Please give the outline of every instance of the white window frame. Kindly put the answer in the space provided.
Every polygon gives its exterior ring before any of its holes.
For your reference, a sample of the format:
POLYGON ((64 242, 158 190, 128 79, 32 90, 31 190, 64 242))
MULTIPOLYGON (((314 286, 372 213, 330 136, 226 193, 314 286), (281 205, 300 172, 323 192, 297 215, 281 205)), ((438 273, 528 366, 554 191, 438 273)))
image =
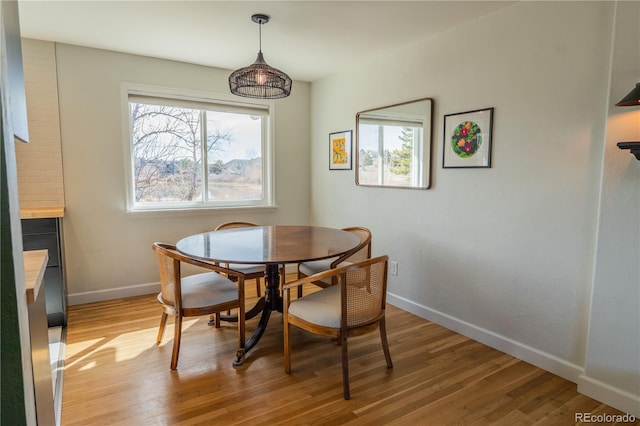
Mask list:
MULTIPOLYGON (((136 83, 121 83, 121 92, 124 153, 126 176, 126 211, 130 213, 156 211, 199 211, 206 210, 271 208, 275 207, 274 166, 274 130, 275 110, 273 101, 265 100, 247 100, 239 103, 238 98, 227 94, 213 93, 140 84, 136 83), (262 164, 263 200, 244 200, 172 203, 150 203, 146 205, 135 204, 134 169, 130 129, 131 125, 130 120, 129 103, 131 98, 152 98, 175 101, 178 106, 192 105, 199 109, 204 105, 224 106, 230 110, 235 110, 246 112, 253 110, 260 111, 265 117, 265 123, 263 127, 262 164)), ((208 190, 208 179, 203 179, 203 190, 208 190)))

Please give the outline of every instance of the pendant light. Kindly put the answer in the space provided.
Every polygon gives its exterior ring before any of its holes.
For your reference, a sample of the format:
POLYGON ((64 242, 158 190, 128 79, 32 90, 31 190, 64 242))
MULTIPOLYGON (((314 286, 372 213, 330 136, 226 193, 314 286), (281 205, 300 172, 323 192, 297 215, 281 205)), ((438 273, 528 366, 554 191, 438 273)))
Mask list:
MULTIPOLYGON (((618 106, 640 106, 640 83, 637 83, 634 89, 633 89, 621 100, 614 105, 618 106)), ((618 142, 617 145, 620 149, 629 149, 631 154, 635 156, 637 160, 640 160, 640 141, 628 141, 624 142, 618 142)))
POLYGON ((618 106, 640 106, 640 83, 637 83, 634 89, 633 89, 621 100, 614 105, 618 106))
POLYGON ((229 84, 231 93, 240 96, 253 98, 270 99, 284 98, 290 95, 292 82, 291 78, 283 72, 270 66, 265 61, 261 49, 261 33, 262 25, 269 22, 269 16, 262 14, 254 14, 251 18, 253 22, 259 24, 260 32, 260 46, 257 58, 253 64, 235 71, 229 76, 229 84))

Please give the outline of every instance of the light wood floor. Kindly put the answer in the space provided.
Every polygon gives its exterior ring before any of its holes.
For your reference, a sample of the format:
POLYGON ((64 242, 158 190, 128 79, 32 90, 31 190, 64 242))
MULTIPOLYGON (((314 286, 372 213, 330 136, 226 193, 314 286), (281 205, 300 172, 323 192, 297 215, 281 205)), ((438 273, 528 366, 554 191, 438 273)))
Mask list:
MULTIPOLYGON (((251 425, 283 424, 290 425, 444 425, 449 424, 574 425, 575 413, 622 414, 618 411, 578 393, 575 384, 389 305, 387 313, 388 333, 394 368, 387 371, 378 335, 374 333, 350 340, 350 371, 352 400, 342 399, 340 352, 335 342, 298 331, 293 334, 292 375, 284 374, 283 367, 281 314, 273 313, 267 333, 248 355, 244 366, 235 370, 231 364, 235 351, 236 325, 225 324, 219 329, 207 326, 207 317, 185 319, 178 371, 169 371, 173 326, 170 319, 163 343, 156 347, 155 340, 161 311, 153 295, 70 307, 69 312, 63 386, 62 425, 251 425)), ((249 333, 254 329, 257 319, 247 322, 249 333)), ((247 285, 248 296, 255 295, 255 286, 247 285)))

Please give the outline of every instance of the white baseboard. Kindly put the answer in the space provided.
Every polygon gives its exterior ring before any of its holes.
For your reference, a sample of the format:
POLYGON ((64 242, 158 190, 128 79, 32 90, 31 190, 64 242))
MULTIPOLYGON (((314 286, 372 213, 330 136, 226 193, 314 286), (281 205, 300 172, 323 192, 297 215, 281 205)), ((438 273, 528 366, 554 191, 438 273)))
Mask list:
POLYGON ((583 373, 582 367, 517 341, 440 312, 391 293, 388 293, 387 298, 388 303, 430 321, 491 347, 543 369, 575 383, 583 373))
POLYGON ((579 377, 578 384, 578 392, 604 403, 619 410, 634 416, 640 419, 640 396, 632 394, 623 390, 618 389, 598 380, 589 377, 583 374, 579 377))
POLYGON ((160 290, 160 283, 158 282, 118 288, 105 290, 101 290, 71 294, 68 295, 67 300, 69 306, 75 305, 98 302, 122 298, 153 294, 157 294, 160 290))

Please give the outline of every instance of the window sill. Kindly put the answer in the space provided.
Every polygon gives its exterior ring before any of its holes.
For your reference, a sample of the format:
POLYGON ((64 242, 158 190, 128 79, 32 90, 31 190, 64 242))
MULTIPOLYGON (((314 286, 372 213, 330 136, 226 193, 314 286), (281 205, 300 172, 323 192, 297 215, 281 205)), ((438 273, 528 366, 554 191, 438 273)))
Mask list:
POLYGON ((256 211, 276 211, 278 206, 272 205, 270 206, 241 206, 219 207, 189 208, 163 209, 135 210, 131 210, 125 211, 126 216, 138 219, 138 218, 142 219, 156 217, 174 217, 197 216, 201 216, 205 215, 210 216, 219 213, 256 211))

